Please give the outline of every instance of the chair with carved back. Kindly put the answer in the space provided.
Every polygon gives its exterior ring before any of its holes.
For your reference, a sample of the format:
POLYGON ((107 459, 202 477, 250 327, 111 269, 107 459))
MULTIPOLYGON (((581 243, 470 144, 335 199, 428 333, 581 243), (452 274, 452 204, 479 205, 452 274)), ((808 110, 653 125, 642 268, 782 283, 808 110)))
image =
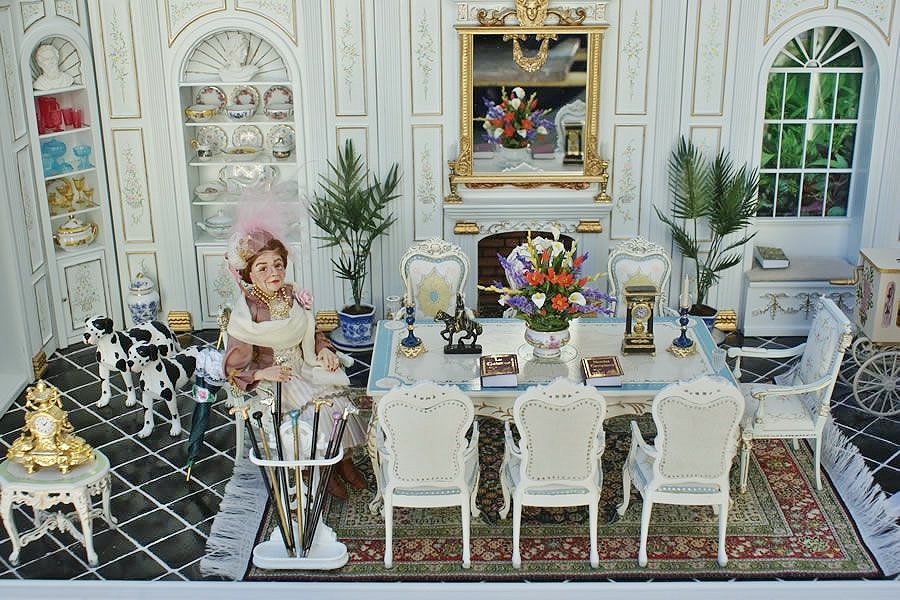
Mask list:
POLYGON ((469 260, 458 245, 439 238, 433 238, 412 244, 400 259, 400 274, 405 287, 405 300, 414 302, 416 318, 433 318, 440 310, 453 315, 456 304, 457 293, 463 291, 469 269, 469 260))
POLYGON ((507 517, 511 501, 513 510, 513 546, 512 563, 514 568, 521 568, 520 535, 523 506, 557 507, 562 506, 587 506, 589 515, 590 565, 595 568, 599 566, 599 556, 597 547, 598 505, 603 479, 601 460, 605 444, 603 424, 606 413, 606 400, 595 387, 576 384, 564 378, 559 378, 547 385, 532 386, 516 399, 513 409, 515 426, 520 438, 515 441, 509 421, 505 423, 505 449, 500 471, 500 478, 504 503, 499 515, 503 520, 507 517))
POLYGON ((739 389, 725 378, 714 376, 703 376, 690 381, 671 384, 659 391, 653 401, 651 410, 657 433, 653 446, 645 441, 635 421, 631 422, 631 446, 623 467, 623 501, 617 509, 619 516, 624 515, 629 503, 632 484, 643 498, 638 562, 641 567, 648 565, 647 539, 653 503, 681 505, 711 505, 718 516, 718 565, 725 566, 728 560, 725 548, 725 536, 730 500, 729 475, 739 440, 738 430, 744 409, 744 399, 739 389))
POLYGON ((429 382, 421 382, 410 387, 399 386, 392 389, 378 401, 375 425, 375 441, 378 457, 376 473, 384 504, 385 538, 384 564, 387 569, 393 565, 393 507, 435 507, 458 506, 461 512, 462 530, 462 566, 467 569, 471 566, 470 543, 470 518, 481 514, 475 503, 479 480, 478 425, 472 400, 457 387, 439 385, 429 382))
POLYGON ((821 447, 824 427, 830 416, 830 402, 845 352, 852 340, 853 328, 848 318, 832 299, 822 297, 818 301, 806 342, 795 347, 782 349, 745 347, 728 349, 728 356, 736 358, 733 374, 739 381, 741 376, 741 358, 788 359, 799 357, 786 371, 774 378, 774 384, 756 383, 741 384, 747 407, 742 429, 741 477, 741 492, 746 491, 752 442, 756 439, 791 439, 796 451, 799 439, 812 440, 816 486, 821 490, 821 447))
POLYGON ((671 257, 665 249, 643 237, 639 236, 620 243, 610 252, 607 265, 608 293, 617 299, 616 316, 625 317, 626 308, 623 298, 624 289, 629 286, 652 285, 660 292, 657 297, 656 310, 657 314, 678 314, 668 307, 667 294, 672 266, 671 257))

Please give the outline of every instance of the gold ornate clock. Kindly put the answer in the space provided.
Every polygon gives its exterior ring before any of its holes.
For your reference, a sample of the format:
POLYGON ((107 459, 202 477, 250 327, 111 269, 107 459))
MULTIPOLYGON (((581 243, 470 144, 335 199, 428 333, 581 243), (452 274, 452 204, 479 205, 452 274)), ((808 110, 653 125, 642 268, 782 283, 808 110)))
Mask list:
POLYGON ((67 413, 62 408, 59 390, 43 380, 40 380, 26 391, 26 415, 22 434, 12 444, 7 453, 7 458, 24 466, 29 474, 39 467, 56 466, 60 472, 67 473, 70 469, 94 460, 94 450, 81 438, 71 434, 73 428, 68 420, 67 413))
POLYGON ((633 354, 637 353, 654 354, 656 350, 654 341, 653 324, 654 308, 658 291, 654 286, 627 286, 624 291, 624 298, 626 305, 625 333, 622 345, 622 354, 633 354))

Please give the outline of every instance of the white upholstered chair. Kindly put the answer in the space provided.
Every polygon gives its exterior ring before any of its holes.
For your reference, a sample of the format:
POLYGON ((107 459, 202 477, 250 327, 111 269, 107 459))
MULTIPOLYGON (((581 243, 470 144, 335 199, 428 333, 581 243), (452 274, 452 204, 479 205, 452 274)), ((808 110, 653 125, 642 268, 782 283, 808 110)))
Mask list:
POLYGON ((379 461, 377 476, 384 503, 385 537, 384 563, 386 568, 392 567, 393 506, 430 507, 460 506, 462 522, 462 567, 470 568, 470 517, 481 515, 475 503, 479 479, 478 432, 472 400, 456 387, 423 382, 410 387, 395 387, 377 402, 376 443, 379 461))
POLYGON ((740 386, 746 400, 746 414, 742 425, 741 492, 746 491, 752 443, 754 439, 791 439, 796 450, 799 438, 813 440, 815 477, 817 489, 821 489, 821 449, 823 429, 830 415, 830 401, 845 352, 852 340, 852 325, 846 316, 830 298, 819 298, 806 342, 796 347, 784 349, 762 348, 729 348, 728 355, 736 358, 733 372, 738 381, 741 376, 740 362, 742 357, 777 359, 799 358, 786 372, 775 377, 775 384, 749 383, 740 386))
POLYGON ((672 384, 659 391, 654 399, 651 411, 658 432, 653 446, 645 442, 635 421, 631 421, 632 443, 623 468, 623 503, 617 508, 619 515, 624 515, 629 503, 631 485, 635 487, 643 498, 638 562, 640 566, 647 566, 647 538, 653 503, 684 505, 712 505, 718 516, 718 565, 725 566, 728 560, 725 548, 725 534, 730 500, 729 474, 738 444, 738 429, 744 407, 744 399, 737 387, 723 377, 704 376, 691 381, 672 384))
POLYGON ((405 296, 415 304, 417 318, 433 318, 438 311, 444 311, 450 314, 454 314, 457 293, 463 290, 468 275, 469 261, 458 245, 438 238, 433 238, 418 242, 409 247, 400 260, 400 272, 405 288, 405 296))
POLYGON ((616 316, 625 317, 626 307, 622 300, 625 286, 652 285, 659 291, 656 308, 658 314, 676 314, 676 312, 668 307, 667 293, 671 274, 671 258, 664 248, 642 237, 638 236, 621 243, 611 250, 607 263, 608 293, 617 299, 616 316))
POLYGON ((598 504, 603 478, 601 459, 605 444, 603 424, 606 413, 606 401, 596 388, 559 378, 547 385, 531 387, 516 399, 513 410, 515 425, 521 438, 515 443, 509 422, 505 422, 505 450, 500 472, 500 478, 504 501, 499 517, 507 518, 511 498, 513 507, 513 544, 512 563, 515 568, 521 568, 520 538, 522 507, 526 505, 550 507, 587 505, 589 511, 590 563, 593 568, 600 566, 597 546, 598 504))

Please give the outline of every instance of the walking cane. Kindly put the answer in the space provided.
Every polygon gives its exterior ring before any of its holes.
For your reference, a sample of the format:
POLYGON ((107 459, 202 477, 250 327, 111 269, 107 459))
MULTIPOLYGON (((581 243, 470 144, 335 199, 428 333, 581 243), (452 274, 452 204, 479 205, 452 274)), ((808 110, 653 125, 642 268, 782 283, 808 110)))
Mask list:
MULTIPOLYGON (((311 461, 316 461, 316 456, 318 429, 321 406, 333 404, 330 400, 317 398, 312 400, 314 407, 314 412, 312 430, 312 438, 309 459, 311 461)), ((309 518, 312 517, 310 503, 307 501, 306 516, 307 530, 309 523, 309 518)), ((314 469, 310 466, 310 489, 312 488, 313 480, 313 476, 314 469)))
MULTIPOLYGON (((261 458, 259 445, 250 418, 248 407, 245 405, 240 407, 234 407, 231 411, 233 414, 240 413, 243 419, 251 442, 252 451, 256 457, 261 458)), ((258 465, 270 501, 277 507, 275 497, 273 484, 269 477, 269 473, 266 467, 262 465, 258 465)), ((286 546, 288 545, 284 529, 279 524, 279 528, 286 546)))
MULTIPOLYGON (((357 414, 360 410, 353 406, 347 406, 344 410, 340 420, 336 420, 337 430, 330 440, 326 458, 333 458, 337 455, 341 445, 346 425, 347 420, 351 414, 357 414)), ((325 468, 324 472, 321 476, 320 485, 320 493, 316 494, 315 506, 313 510, 313 522, 317 524, 324 509, 324 499, 326 487, 334 466, 333 464, 329 464, 325 468)), ((307 539, 305 544, 307 548, 311 546, 313 539, 309 534, 309 528, 307 528, 307 539)))
MULTIPOLYGON (((298 463, 294 468, 294 474, 296 493, 296 502, 295 513, 297 521, 297 535, 296 544, 299 551, 298 555, 301 557, 305 556, 307 550, 303 547, 304 531, 302 504, 302 487, 303 483, 302 479, 301 468, 298 463)), ((299 422, 300 411, 295 409, 287 412, 292 422, 292 426, 294 449, 294 456, 296 461, 300 461, 300 449, 299 422)))
MULTIPOLYGON (((311 548, 315 535, 315 529, 318 525, 318 521, 315 517, 315 506, 324 501, 324 496, 326 493, 328 481, 332 465, 325 465, 320 470, 315 493, 312 498, 308 503, 311 521, 308 522, 307 532, 303 542, 304 547, 307 551, 311 548), (309 523, 312 523, 313 531, 309 530, 309 523)), ((337 434, 342 413, 339 411, 332 412, 332 427, 327 447, 323 458, 330 458, 332 445, 337 434)))
MULTIPOLYGON (((289 529, 288 519, 289 509, 282 501, 282 496, 279 486, 280 481, 279 474, 273 467, 269 466, 270 477, 275 498, 274 502, 282 535, 288 553, 293 556, 298 555, 294 546, 293 531, 289 529)), ((271 461, 272 457, 266 440, 266 436, 262 421, 262 411, 255 411, 252 416, 257 422, 261 438, 263 442, 261 445, 266 460, 271 461)))
MULTIPOLYGON (((283 446, 283 442, 280 434, 282 418, 281 412, 282 382, 276 382, 275 391, 275 403, 273 415, 273 422, 275 434, 275 444, 277 460, 283 462, 285 456, 283 446)), ((285 503, 285 508, 286 520, 289 525, 291 521, 289 501, 290 499, 287 467, 276 467, 276 472, 278 476, 278 481, 281 488, 281 493, 285 503)), ((293 539, 293 530, 289 532, 293 539)))

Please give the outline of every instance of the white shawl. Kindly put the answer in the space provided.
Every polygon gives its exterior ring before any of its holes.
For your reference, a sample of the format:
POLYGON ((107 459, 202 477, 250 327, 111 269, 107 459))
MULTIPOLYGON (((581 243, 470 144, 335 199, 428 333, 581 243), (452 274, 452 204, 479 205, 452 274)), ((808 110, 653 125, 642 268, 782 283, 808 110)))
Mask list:
POLYGON ((312 366, 316 366, 315 339, 315 321, 310 312, 298 302, 294 301, 287 319, 256 322, 251 318, 246 300, 242 297, 233 309, 226 330, 228 335, 248 344, 272 348, 276 350, 301 346, 304 363, 312 366))

